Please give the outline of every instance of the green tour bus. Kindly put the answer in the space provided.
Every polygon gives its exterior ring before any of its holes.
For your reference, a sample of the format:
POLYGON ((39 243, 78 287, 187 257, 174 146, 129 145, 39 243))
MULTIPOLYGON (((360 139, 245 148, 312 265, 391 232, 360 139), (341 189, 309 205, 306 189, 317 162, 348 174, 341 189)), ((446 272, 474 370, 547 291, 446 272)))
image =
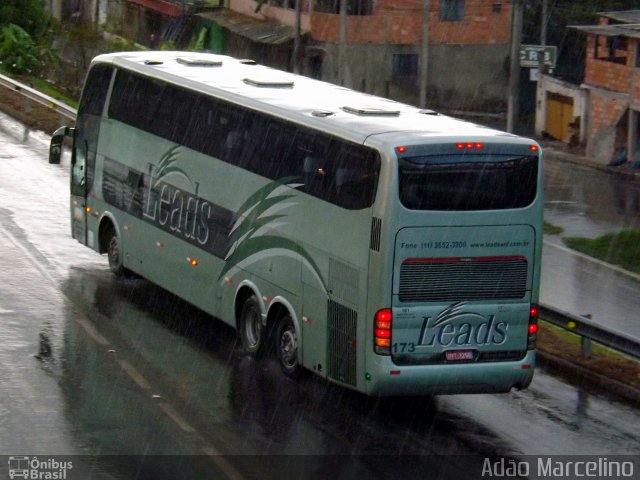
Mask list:
POLYGON ((84 86, 75 128, 62 127, 53 134, 49 162, 59 164, 65 136, 72 139, 70 200, 72 235, 81 243, 107 256, 110 269, 118 276, 133 271, 237 329, 243 352, 253 356, 274 354, 286 374, 294 377, 307 370, 344 386, 373 396, 497 392, 528 387, 534 372, 543 220, 542 155, 537 142, 392 101, 226 56, 185 52, 139 52, 102 55, 93 60, 84 86))

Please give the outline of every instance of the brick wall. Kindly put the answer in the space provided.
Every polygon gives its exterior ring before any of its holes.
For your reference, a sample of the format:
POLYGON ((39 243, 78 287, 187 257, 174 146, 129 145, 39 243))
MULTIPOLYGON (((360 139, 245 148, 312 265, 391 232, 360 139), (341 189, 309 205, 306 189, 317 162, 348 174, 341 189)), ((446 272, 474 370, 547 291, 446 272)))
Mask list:
POLYGON ((600 95, 591 90, 590 101, 590 125, 587 146, 587 155, 604 164, 608 163, 619 149, 624 147, 625 136, 617 135, 617 127, 628 107, 628 103, 626 100, 600 95))
MULTIPOLYGON (((463 21, 440 21, 440 1, 431 1, 430 24, 429 24, 431 44, 471 45, 488 44, 507 44, 510 38, 510 21, 511 9, 510 2, 490 0, 476 0, 466 2, 463 21), (502 4, 499 12, 493 12, 494 4, 502 4)), ((422 0, 380 0, 371 16, 348 16, 348 43, 388 43, 402 45, 418 44, 422 36, 422 0)), ((314 12, 311 16, 311 35, 315 40, 327 42, 339 42, 340 16, 336 14, 327 14, 314 12)))
POLYGON ((631 88, 631 79, 633 67, 633 60, 634 56, 632 54, 635 50, 635 43, 630 40, 628 47, 628 55, 627 64, 620 64, 605 60, 595 58, 596 39, 596 35, 589 35, 587 44, 585 74, 585 83, 601 88, 617 92, 628 93, 631 88))

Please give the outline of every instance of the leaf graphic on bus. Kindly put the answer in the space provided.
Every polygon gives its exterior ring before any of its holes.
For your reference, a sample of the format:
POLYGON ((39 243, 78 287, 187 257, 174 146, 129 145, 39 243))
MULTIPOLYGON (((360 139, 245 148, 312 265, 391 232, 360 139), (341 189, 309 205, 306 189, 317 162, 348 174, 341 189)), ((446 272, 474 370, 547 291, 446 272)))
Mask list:
POLYGON ((477 313, 471 312, 463 312, 466 302, 462 301, 453 304, 448 307, 439 313, 434 322, 433 326, 435 327, 452 320, 461 315, 468 316, 476 316, 482 319, 486 318, 482 315, 477 313))
POLYGON ((243 203, 237 213, 239 218, 232 230, 229 237, 229 242, 232 246, 226 258, 226 264, 219 276, 218 281, 235 266, 239 263, 261 252, 269 250, 284 250, 300 255, 305 263, 311 268, 321 284, 326 288, 319 269, 312 257, 294 241, 275 235, 265 235, 255 236, 256 232, 265 227, 286 216, 281 214, 268 214, 269 210, 294 196, 286 193, 271 196, 277 189, 294 181, 297 177, 286 177, 270 183, 253 194, 243 203))
MULTIPOLYGON (((260 218, 262 214, 272 207, 285 200, 292 197, 292 195, 278 195, 280 196, 271 197, 264 200, 257 204, 255 208, 249 212, 247 216, 239 221, 234 227, 230 236, 231 243, 244 236, 249 232, 253 233, 259 228, 265 225, 264 218, 270 218, 268 217, 262 217, 261 223, 258 225, 256 224, 260 218)), ((284 215, 279 215, 278 218, 282 217, 284 215)))
POLYGON ((188 181, 192 188, 194 188, 194 184, 184 170, 174 165, 177 161, 179 146, 174 146, 164 154, 160 160, 156 173, 154 185, 156 185, 165 177, 172 174, 177 174, 183 176, 188 181))
POLYGON ((246 239, 240 243, 228 258, 225 266, 221 272, 218 279, 219 280, 236 265, 244 260, 248 259, 252 256, 270 250, 286 250, 300 255, 305 262, 310 266, 322 284, 325 290, 328 290, 321 275, 320 270, 311 256, 294 241, 279 236, 263 235, 265 236, 254 237, 246 239))
POLYGON ((237 228, 229 235, 231 245, 238 240, 242 239, 243 237, 252 236, 257 231, 261 228, 276 220, 280 218, 286 217, 286 215, 271 215, 252 220, 250 223, 246 220, 237 228))
POLYGON ((277 189, 294 181, 297 177, 290 176, 288 177, 284 177, 268 184, 258 190, 247 199, 238 210, 237 215, 240 217, 248 210, 261 202, 277 189))

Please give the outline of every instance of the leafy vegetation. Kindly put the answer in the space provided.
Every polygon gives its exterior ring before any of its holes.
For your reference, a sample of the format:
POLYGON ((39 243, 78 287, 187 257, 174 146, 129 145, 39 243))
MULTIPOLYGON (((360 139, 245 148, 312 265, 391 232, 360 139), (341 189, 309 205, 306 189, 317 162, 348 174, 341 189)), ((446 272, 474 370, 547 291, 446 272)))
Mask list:
POLYGON ((46 10, 41 0, 3 0, 0 9, 0 69, 7 73, 25 75, 36 75, 59 64, 59 59, 51 47, 53 35, 58 26, 46 10))
POLYGON ((618 265, 628 270, 640 273, 640 230, 625 230, 620 232, 604 235, 595 239, 591 239, 576 237, 572 237, 563 239, 564 243, 569 247, 585 254, 612 264, 618 265))
POLYGON ((543 232, 546 234, 550 234, 550 235, 563 233, 564 229, 562 228, 552 224, 545 221, 544 223, 543 232))
POLYGON ((2 0, 0 7, 0 26, 11 24, 16 25, 26 32, 32 38, 36 44, 49 35, 47 31, 51 25, 51 18, 44 8, 42 0, 2 0))
POLYGON ((39 66, 38 49, 32 38, 24 29, 17 25, 13 24, 8 24, 0 27, 0 61, 2 64, 2 69, 10 73, 21 74, 26 74, 33 73, 39 66))

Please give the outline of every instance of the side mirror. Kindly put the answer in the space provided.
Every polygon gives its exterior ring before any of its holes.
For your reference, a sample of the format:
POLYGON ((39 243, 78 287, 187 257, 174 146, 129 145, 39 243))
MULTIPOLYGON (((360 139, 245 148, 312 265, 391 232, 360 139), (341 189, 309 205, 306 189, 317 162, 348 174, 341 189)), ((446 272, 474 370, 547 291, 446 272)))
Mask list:
POLYGON ((73 135, 75 129, 68 127, 64 126, 57 129, 53 134, 50 142, 49 159, 49 164, 59 164, 61 161, 62 153, 63 149, 63 145, 65 137, 73 135))

